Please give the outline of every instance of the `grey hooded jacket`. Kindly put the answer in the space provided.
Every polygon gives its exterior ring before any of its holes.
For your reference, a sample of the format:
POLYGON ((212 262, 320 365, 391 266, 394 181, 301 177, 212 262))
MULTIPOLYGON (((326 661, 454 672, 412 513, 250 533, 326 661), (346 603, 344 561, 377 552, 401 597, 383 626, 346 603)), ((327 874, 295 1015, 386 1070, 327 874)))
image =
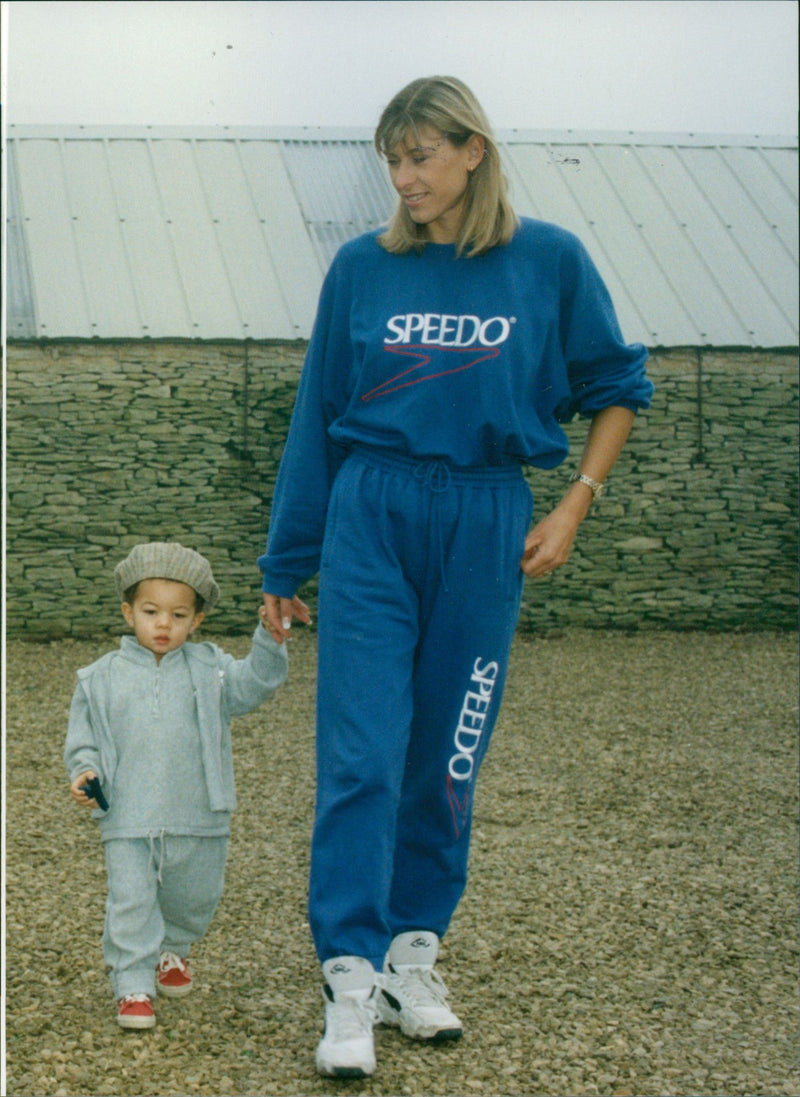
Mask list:
MULTIPOLYGON (((195 766, 195 772, 204 774, 206 798, 211 813, 218 813, 219 826, 227 828, 227 815, 236 807, 230 727, 231 718, 253 711, 273 694, 287 677, 288 661, 285 645, 278 645, 259 624, 254 633, 252 651, 241 661, 209 642, 188 642, 161 662, 175 656, 185 661, 179 666, 194 698, 186 691, 186 704, 179 707, 181 727, 176 732, 196 728, 193 739, 199 743, 202 766, 195 766)), ((130 727, 147 720, 147 712, 138 713, 135 706, 141 704, 135 691, 120 689, 124 675, 127 682, 141 670, 142 676, 154 674, 155 658, 128 635, 122 638, 119 650, 108 653, 89 666, 78 671, 78 681, 72 700, 64 757, 70 780, 91 769, 98 775, 108 800, 113 802, 119 761, 118 728, 112 727, 112 708, 119 715, 121 703, 125 706, 120 723, 130 727)), ((102 822, 106 813, 97 808, 92 815, 102 822)), ((206 799, 187 789, 187 799, 206 799)), ((136 795, 149 796, 145 787, 136 795)), ((174 774, 175 781, 181 781, 181 773, 174 774)))

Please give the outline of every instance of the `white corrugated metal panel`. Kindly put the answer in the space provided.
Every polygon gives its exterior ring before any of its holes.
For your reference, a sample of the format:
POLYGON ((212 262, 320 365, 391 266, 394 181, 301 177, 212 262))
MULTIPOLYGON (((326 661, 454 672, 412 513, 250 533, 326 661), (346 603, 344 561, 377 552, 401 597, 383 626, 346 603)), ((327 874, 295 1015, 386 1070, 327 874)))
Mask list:
MULTIPOLYGON (((9 337, 149 337, 290 339, 309 335, 322 277, 340 243, 387 220, 394 195, 366 131, 81 128, 9 127, 9 337)), ((574 231, 586 244, 609 285, 626 338, 650 345, 795 346, 798 341, 798 193, 796 140, 692 135, 513 133, 503 135, 503 154, 518 212, 558 223, 574 231)))
POLYGON ((21 216, 30 262, 36 337, 121 338, 141 337, 293 339, 307 336, 323 273, 316 259, 276 143, 215 137, 160 136, 153 130, 136 134, 19 135, 9 139, 21 197, 21 216))
POLYGON ((17 172, 5 172, 6 190, 6 269, 10 276, 6 278, 6 331, 9 338, 30 339, 36 334, 33 297, 23 220, 21 212, 17 172))
POLYGON ((692 141, 661 144, 643 139, 618 143, 571 141, 568 136, 542 144, 509 141, 505 147, 516 207, 520 212, 554 221, 574 231, 587 245, 608 284, 626 337, 649 345, 792 346, 798 343, 797 170, 790 167, 791 149, 696 144, 692 141))
POLYGON ((304 218, 310 229, 320 261, 326 269, 340 245, 357 234, 377 228, 386 223, 395 202, 395 193, 389 181, 385 166, 378 160, 370 141, 354 141, 287 139, 283 145, 287 167, 294 182, 304 218))

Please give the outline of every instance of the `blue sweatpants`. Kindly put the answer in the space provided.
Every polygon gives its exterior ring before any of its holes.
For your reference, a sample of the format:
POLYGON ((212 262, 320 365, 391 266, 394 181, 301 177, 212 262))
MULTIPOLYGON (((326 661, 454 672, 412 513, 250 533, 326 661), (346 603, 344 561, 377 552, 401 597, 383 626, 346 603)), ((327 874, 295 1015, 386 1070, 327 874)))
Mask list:
POLYGON ((391 938, 402 931, 425 929, 443 936, 465 887, 475 780, 498 714, 523 585, 520 561, 532 512, 532 496, 518 466, 458 471, 439 462, 417 462, 358 450, 348 457, 333 486, 321 563, 318 612, 317 793, 310 874, 309 919, 319 959, 359 954, 381 969, 391 938))

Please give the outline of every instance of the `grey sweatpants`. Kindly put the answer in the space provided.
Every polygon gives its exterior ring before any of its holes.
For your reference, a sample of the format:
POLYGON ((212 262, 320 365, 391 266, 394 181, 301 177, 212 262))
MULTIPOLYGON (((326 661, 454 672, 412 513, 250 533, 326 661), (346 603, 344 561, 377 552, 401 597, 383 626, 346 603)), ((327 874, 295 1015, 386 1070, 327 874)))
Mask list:
POLYGON ((159 835, 152 838, 110 839, 104 843, 108 882, 108 891, 103 939, 103 955, 110 972, 114 995, 118 999, 131 994, 155 994, 155 972, 161 951, 169 951, 185 959, 192 943, 203 938, 223 891, 228 838, 173 835, 159 835))

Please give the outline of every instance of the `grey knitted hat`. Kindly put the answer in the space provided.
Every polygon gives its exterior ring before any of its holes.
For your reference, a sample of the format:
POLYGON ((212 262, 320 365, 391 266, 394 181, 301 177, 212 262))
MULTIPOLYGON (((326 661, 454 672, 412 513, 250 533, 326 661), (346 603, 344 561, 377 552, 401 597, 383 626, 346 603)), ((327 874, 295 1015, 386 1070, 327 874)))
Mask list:
POLYGON ((114 573, 118 594, 123 598, 126 591, 142 580, 160 578, 181 582, 191 587, 202 597, 207 608, 213 607, 219 600, 220 592, 207 559, 195 551, 175 542, 154 542, 135 546, 124 560, 116 566, 114 573))

